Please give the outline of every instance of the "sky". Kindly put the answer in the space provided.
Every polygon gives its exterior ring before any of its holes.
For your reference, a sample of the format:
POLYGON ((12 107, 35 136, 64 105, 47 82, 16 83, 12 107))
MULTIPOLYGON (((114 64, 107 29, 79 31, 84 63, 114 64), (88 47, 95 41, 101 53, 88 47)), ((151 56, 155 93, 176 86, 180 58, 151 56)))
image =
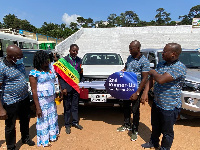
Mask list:
POLYGON ((58 24, 64 23, 68 25, 72 22, 76 22, 76 18, 80 16, 86 19, 91 17, 94 21, 107 21, 108 16, 111 14, 115 14, 118 16, 126 11, 132 11, 136 13, 142 21, 148 21, 155 20, 156 10, 159 8, 164 8, 166 12, 171 14, 170 16, 173 21, 180 21, 178 18, 183 15, 188 15, 189 11, 193 6, 200 5, 200 0, 0 0, 0 22, 3 22, 3 18, 10 13, 16 15, 18 19, 27 20, 33 25, 38 28, 42 26, 44 22, 58 24))

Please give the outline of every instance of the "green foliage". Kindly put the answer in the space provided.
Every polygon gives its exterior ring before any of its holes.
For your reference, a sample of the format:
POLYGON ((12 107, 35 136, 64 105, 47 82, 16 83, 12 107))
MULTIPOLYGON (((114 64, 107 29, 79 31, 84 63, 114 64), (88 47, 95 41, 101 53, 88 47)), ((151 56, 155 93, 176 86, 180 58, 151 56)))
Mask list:
POLYGON ((191 25, 192 23, 192 18, 190 16, 186 15, 182 16, 179 16, 179 20, 180 19, 182 18, 181 22, 177 23, 180 25, 191 25))
POLYGON ((200 5, 195 5, 197 6, 192 7, 187 15, 179 16, 179 20, 180 19, 182 18, 181 22, 178 24, 183 25, 191 25, 192 23, 193 18, 200 18, 200 5))
POLYGON ((3 20, 4 22, 3 27, 5 28, 20 29, 32 32, 36 32, 37 28, 34 26, 30 24, 31 23, 26 20, 22 20, 17 18, 18 17, 13 14, 11 14, 13 15, 9 14, 5 16, 4 16, 3 20))
POLYGON ((200 5, 198 5, 193 7, 192 7, 189 12, 190 17, 195 18, 200 18, 200 5))
POLYGON ((157 13, 155 17, 156 19, 156 25, 167 25, 171 19, 169 16, 170 16, 170 13, 165 12, 164 8, 158 8, 156 11, 157 13))

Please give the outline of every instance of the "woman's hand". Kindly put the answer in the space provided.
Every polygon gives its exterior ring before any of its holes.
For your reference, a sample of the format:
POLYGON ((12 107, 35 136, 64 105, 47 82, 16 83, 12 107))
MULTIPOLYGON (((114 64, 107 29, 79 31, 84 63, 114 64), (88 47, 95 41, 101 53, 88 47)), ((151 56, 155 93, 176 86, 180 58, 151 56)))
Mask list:
POLYGON ((36 108, 36 116, 39 118, 43 117, 42 116, 42 112, 41 108, 36 108))

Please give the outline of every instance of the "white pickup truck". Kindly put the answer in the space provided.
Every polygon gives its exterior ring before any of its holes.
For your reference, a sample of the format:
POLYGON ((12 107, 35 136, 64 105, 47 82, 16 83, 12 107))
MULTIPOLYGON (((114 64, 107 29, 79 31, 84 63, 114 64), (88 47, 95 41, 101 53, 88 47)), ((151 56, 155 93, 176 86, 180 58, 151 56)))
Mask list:
POLYGON ((89 92, 87 98, 83 99, 82 100, 81 98, 79 103, 83 105, 90 104, 95 104, 100 105, 100 103, 103 104, 113 104, 111 105, 119 104, 121 101, 112 97, 107 92, 104 85, 107 78, 112 74, 123 69, 124 68, 124 64, 120 54, 114 53, 86 53, 83 57, 82 64, 83 72, 84 82, 79 83, 80 88, 82 87, 87 88, 89 92))
MULTIPOLYGON (((182 116, 186 117, 187 118, 192 116, 193 117, 200 117, 200 53, 198 50, 184 49, 183 48, 181 55, 179 56, 179 60, 187 67, 187 71, 185 83, 182 89, 181 97, 182 99, 182 110, 181 112, 182 116)), ((144 49, 140 51, 149 59, 151 67, 155 67, 158 63, 158 62, 163 61, 162 56, 162 49, 144 49)))

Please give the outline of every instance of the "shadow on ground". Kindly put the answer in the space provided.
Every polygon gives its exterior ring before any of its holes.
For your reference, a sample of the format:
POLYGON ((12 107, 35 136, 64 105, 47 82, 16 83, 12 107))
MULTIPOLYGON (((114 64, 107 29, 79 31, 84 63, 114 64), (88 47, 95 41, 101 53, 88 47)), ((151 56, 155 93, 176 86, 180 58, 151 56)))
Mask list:
POLYGON ((200 118, 196 118, 192 119, 181 119, 176 122, 176 125, 181 125, 195 127, 200 127, 200 118))
MULTIPOLYGON (((30 138, 32 141, 33 139, 37 134, 36 129, 36 123, 35 123, 29 128, 29 132, 30 138)), ((23 145, 21 140, 19 140, 16 144, 16 149, 20 149, 22 145, 23 145)), ((36 142, 35 144, 37 144, 36 142)))
POLYGON ((7 141, 4 140, 0 140, 0 147, 7 141))
POLYGON ((97 107, 91 106, 93 107, 87 106, 82 106, 84 107, 79 107, 79 117, 82 118, 83 118, 83 120, 101 121, 105 121, 103 122, 114 125, 121 125, 123 122, 123 112, 120 107, 97 107))
MULTIPOLYGON (((140 122, 139 125, 139 129, 138 134, 145 142, 149 142, 151 134, 151 131, 148 126, 147 127, 144 123, 140 122)), ((131 138, 132 132, 133 131, 129 131, 128 133, 128 137, 129 135, 131 138)))

